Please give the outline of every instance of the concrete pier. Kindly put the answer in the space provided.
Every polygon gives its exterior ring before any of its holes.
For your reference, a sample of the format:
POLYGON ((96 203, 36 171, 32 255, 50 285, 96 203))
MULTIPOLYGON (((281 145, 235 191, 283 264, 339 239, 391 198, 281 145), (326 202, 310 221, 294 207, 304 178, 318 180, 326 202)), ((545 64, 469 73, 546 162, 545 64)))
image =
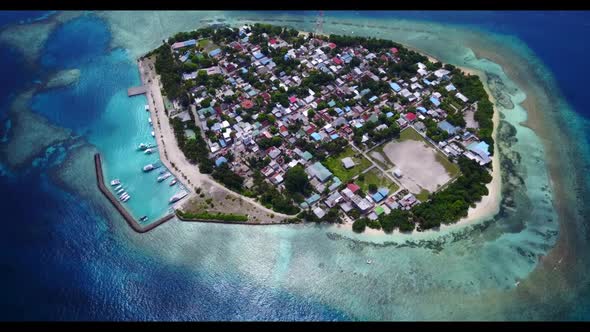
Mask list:
POLYGON ((147 87, 142 85, 142 86, 128 88, 128 97, 144 94, 147 92, 147 87))
POLYGON ((95 167, 98 186, 100 190, 113 205, 123 217, 127 222, 131 228, 135 231, 139 233, 145 233, 157 227, 167 221, 175 217, 175 214, 171 213, 146 226, 142 226, 137 220, 135 220, 122 204, 108 189, 104 183, 104 178, 100 154, 94 154, 95 167))

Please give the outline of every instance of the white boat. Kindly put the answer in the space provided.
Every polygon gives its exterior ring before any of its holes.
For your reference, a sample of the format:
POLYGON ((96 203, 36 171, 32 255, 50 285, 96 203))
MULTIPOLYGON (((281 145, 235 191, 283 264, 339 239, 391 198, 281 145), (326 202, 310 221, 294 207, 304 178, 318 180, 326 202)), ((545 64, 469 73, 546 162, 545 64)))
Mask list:
POLYGON ((149 113, 149 106, 147 103, 145 106, 145 111, 148 111, 149 113))
POLYGON ((149 149, 146 149, 144 153, 146 154, 150 154, 154 152, 153 151, 151 148, 147 148, 149 149))
POLYGON ((147 220, 149 218, 146 216, 142 216, 140 219, 141 222, 143 222, 147 220))
POLYGON ((116 190, 117 194, 121 194, 125 189, 123 188, 118 189, 117 192, 116 190))
POLYGON ((152 122, 152 119, 150 118, 152 117, 148 118, 149 123, 151 126, 152 122))
POLYGON ((178 180, 174 179, 170 182, 169 186, 173 186, 178 182, 176 181, 178 180))
POLYGON ((169 203, 171 204, 176 202, 188 195, 188 192, 184 191, 183 191, 174 195, 169 199, 169 203))
POLYGON ((124 198, 127 194, 128 196, 127 192, 123 192, 123 193, 119 195, 119 198, 124 198))
POLYGON ((128 195, 124 200, 123 198, 123 202, 126 202, 132 197, 128 195))
POLYGON ((149 147, 144 143, 140 143, 139 147, 137 148, 140 150, 145 150, 149 147))
POLYGON ((120 180, 119 179, 115 179, 110 182, 112 186, 115 186, 120 184, 120 180))
POLYGON ((114 188, 114 190, 118 190, 122 188, 122 186, 120 183, 118 186, 114 188))
POLYGON ((158 177, 157 180, 159 182, 161 182, 165 180, 171 176, 172 174, 168 172, 168 173, 165 174, 158 177))
POLYGON ((151 133, 152 137, 155 137, 155 134, 153 130, 151 133))
POLYGON ((372 264, 372 259, 371 261, 370 259, 365 262, 368 264, 372 264))

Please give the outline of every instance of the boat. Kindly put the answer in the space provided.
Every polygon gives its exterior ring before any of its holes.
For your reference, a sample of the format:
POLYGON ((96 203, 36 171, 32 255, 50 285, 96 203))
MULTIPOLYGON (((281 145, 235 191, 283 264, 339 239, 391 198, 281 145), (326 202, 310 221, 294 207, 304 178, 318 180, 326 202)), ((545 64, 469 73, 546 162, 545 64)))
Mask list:
POLYGON ((172 174, 168 172, 168 173, 165 174, 158 177, 157 180, 159 182, 161 182, 165 180, 171 176, 172 174))
POLYGON ((143 167, 143 171, 145 172, 149 172, 162 166, 161 165, 159 162, 154 162, 156 163, 147 164, 147 165, 143 167))
POLYGON ((149 106, 147 103, 145 106, 145 110, 149 112, 149 106))
POLYGON ((148 147, 148 145, 144 143, 140 143, 139 148, 138 146, 138 150, 146 150, 148 147))
POLYGON ((152 117, 148 118, 148 121, 150 125, 152 125, 152 121, 151 118, 152 117))
POLYGON ((146 216, 142 216, 140 219, 141 222, 143 222, 147 220, 149 218, 146 216))
POLYGON ((132 197, 128 195, 128 196, 121 201, 126 202, 132 197))
POLYGON ((120 183, 118 186, 114 188, 114 190, 118 190, 122 188, 122 186, 120 183))
POLYGON ((119 198, 123 198, 124 196, 128 195, 127 192, 123 192, 123 193, 119 195, 119 198))
POLYGON ((167 171, 165 168, 163 171, 162 169, 159 173, 159 175, 161 175, 167 172, 167 171))
POLYGON ((117 192, 116 190, 117 194, 121 194, 125 189, 123 188, 118 189, 117 192))
POLYGON ((169 199, 169 203, 171 204, 176 202, 188 195, 188 192, 184 191, 183 191, 174 195, 169 199))
POLYGON ((146 149, 144 153, 146 154, 150 154, 154 152, 153 151, 151 148, 147 148, 149 149, 146 149))
POLYGON ((151 133, 152 137, 155 137, 155 134, 153 130, 151 133))
POLYGON ((120 184, 120 180, 119 179, 115 179, 110 182, 111 186, 115 186, 120 184))
POLYGON ((173 186, 178 182, 176 181, 178 180, 174 179, 170 182, 169 186, 173 186))
POLYGON ((372 264, 372 259, 371 261, 370 259, 365 262, 368 264, 372 264))

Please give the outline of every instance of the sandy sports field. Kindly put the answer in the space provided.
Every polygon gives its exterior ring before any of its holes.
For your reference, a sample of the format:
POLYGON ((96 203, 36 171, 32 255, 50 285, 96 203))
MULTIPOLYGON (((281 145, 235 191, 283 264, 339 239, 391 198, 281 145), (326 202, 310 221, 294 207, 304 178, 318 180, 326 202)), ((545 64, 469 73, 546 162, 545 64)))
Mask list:
POLYGON ((431 192, 436 191, 438 187, 443 185, 448 182, 451 178, 441 163, 436 160, 436 155, 437 151, 422 141, 406 140, 401 142, 397 141, 388 143, 383 147, 383 152, 394 165, 402 171, 402 178, 398 180, 409 190, 414 193, 420 193, 423 188, 431 192))

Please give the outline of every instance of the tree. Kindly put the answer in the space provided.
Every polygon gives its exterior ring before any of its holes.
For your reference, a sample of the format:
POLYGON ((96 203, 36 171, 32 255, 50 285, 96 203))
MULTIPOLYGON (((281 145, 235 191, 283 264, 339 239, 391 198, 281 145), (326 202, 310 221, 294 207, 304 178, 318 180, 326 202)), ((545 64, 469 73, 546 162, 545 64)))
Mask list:
POLYGON ((361 233, 365 231, 366 225, 366 218, 363 218, 355 220, 352 226, 353 231, 357 233, 361 233))
POLYGON ((309 119, 313 119, 315 115, 315 111, 311 109, 309 110, 308 111, 307 115, 309 119))
POLYGON ((304 168, 300 165, 291 168, 286 172, 285 179, 285 186, 287 190, 293 193, 298 193, 305 194, 308 188, 309 181, 307 175, 304 170, 304 168))
POLYGON ((369 192, 374 193, 378 190, 378 188, 376 184, 372 183, 371 182, 368 186, 369 192))

